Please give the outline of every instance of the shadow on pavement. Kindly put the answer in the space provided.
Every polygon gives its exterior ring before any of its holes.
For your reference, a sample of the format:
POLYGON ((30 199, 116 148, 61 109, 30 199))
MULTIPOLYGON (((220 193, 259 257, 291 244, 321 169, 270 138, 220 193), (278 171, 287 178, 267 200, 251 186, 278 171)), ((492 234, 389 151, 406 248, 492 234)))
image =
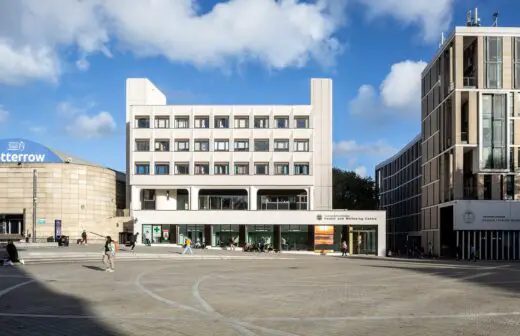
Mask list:
POLYGON ((114 330, 108 325, 104 323, 93 314, 88 303, 80 299, 54 291, 44 282, 34 279, 31 274, 25 271, 23 265, 0 267, 0 334, 14 336, 81 335, 111 336, 122 335, 114 330))
POLYGON ((98 271, 106 271, 106 269, 98 266, 82 265, 82 267, 93 270, 98 271))

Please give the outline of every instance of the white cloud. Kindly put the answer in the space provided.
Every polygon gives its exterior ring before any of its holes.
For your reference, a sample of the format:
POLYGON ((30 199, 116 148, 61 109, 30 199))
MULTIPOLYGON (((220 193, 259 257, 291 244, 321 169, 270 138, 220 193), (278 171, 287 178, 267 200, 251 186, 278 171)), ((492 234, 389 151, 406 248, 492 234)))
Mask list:
POLYGON ((110 135, 114 133, 116 128, 116 124, 111 114, 107 112, 103 111, 98 114, 93 116, 83 115, 78 116, 71 125, 67 126, 66 129, 68 133, 79 138, 89 139, 102 137, 110 135))
POLYGON ((397 150, 386 142, 381 140, 371 143, 360 144, 355 140, 343 140, 334 144, 333 151, 336 156, 351 156, 354 158, 361 155, 368 155, 372 156, 385 157, 393 155, 397 150))
POLYGON ((9 117, 10 113, 6 110, 4 109, 2 105, 0 105, 0 122, 5 122, 9 117))
POLYGON ((356 174, 363 178, 367 177, 368 173, 367 168, 364 166, 359 166, 355 168, 354 171, 356 174))
POLYGON ((221 67, 232 61, 254 60, 270 68, 303 67, 311 58, 326 66, 332 64, 342 47, 335 34, 344 21, 345 0, 318 0, 315 4, 296 0, 234 0, 217 4, 209 12, 202 14, 196 12, 203 1, 187 0, 68 0, 21 0, 0 2, 0 12, 2 16, 0 23, 0 84, 19 84, 32 79, 57 80, 63 69, 57 52, 67 46, 77 49, 82 58, 76 65, 79 69, 88 68, 87 55, 98 52, 111 56, 110 47, 116 45, 141 57, 163 56, 171 61, 188 63, 201 67, 207 66, 221 67))
POLYGON ((81 106, 79 106, 75 104, 70 101, 63 101, 59 103, 58 104, 56 108, 57 112, 59 116, 66 118, 70 118, 80 114, 85 114, 85 112, 94 107, 95 103, 91 101, 88 101, 81 106))
POLYGON ((35 133, 44 133, 46 131, 46 127, 42 126, 30 126, 29 129, 30 132, 35 133))
POLYGON ((406 60, 399 63, 393 64, 389 73, 381 83, 379 87, 379 95, 373 86, 364 84, 358 89, 358 94, 349 104, 350 114, 364 115, 377 113, 381 111, 389 111, 402 114, 415 114, 419 115, 420 111, 421 87, 421 73, 427 65, 424 61, 416 61, 406 60))
POLYGON ((84 71, 88 70, 90 66, 90 65, 89 61, 85 58, 83 58, 76 61, 76 66, 79 70, 84 71))
POLYGON ((358 0, 368 7, 369 13, 368 15, 370 19, 374 19, 386 16, 390 16, 406 25, 416 24, 421 28, 421 36, 425 42, 432 42, 440 40, 440 33, 448 30, 450 26, 452 18, 452 14, 455 0, 358 0))

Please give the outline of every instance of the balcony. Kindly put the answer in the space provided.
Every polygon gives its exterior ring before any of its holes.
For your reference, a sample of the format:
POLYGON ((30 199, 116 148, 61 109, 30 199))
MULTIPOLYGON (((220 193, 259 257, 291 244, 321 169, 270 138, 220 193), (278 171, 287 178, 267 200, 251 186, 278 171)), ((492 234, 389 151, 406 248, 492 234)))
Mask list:
POLYGON ((248 196, 234 195, 206 195, 204 196, 199 196, 199 209, 202 210, 248 210, 248 196))
POLYGON ((463 77, 463 87, 466 88, 476 88, 477 84, 477 82, 476 77, 463 77))

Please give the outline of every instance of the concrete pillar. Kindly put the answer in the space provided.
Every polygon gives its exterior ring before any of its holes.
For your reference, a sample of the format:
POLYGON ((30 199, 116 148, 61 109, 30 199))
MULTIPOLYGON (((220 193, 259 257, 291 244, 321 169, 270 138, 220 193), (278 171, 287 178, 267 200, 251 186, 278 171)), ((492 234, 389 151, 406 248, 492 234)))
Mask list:
MULTIPOLYGON (((514 110, 514 116, 519 116, 520 114, 520 104, 516 103, 513 104, 514 110)), ((514 102, 519 102, 520 100, 520 93, 516 92, 515 94, 514 92, 514 102)), ((516 141, 516 136, 515 139, 516 141)))
POLYGON ((212 244, 213 226, 211 225, 204 225, 204 240, 205 244, 211 246, 212 244))
POLYGON ((308 248, 310 251, 314 251, 314 230, 315 226, 313 225, 308 225, 308 237, 307 242, 308 248))
POLYGON ((477 80, 478 86, 476 87, 481 89, 485 87, 484 74, 484 61, 485 57, 484 52, 484 38, 483 36, 479 36, 478 38, 477 36, 477 65, 476 63, 477 69, 477 80))
POLYGON ((239 225, 239 246, 242 247, 246 244, 247 240, 247 226, 245 225, 239 225))
POLYGON ((249 210, 258 210, 257 207, 257 196, 258 188, 254 187, 255 186, 250 186, 249 189, 249 210))
POLYGON ((273 246, 275 250, 281 250, 281 226, 279 225, 274 225, 273 228, 273 246))
POLYGON ((456 89, 463 89, 464 85, 463 80, 463 71, 464 73, 463 64, 464 59, 463 55, 464 49, 463 42, 464 36, 455 36, 454 43, 454 65, 455 63, 454 70, 454 76, 456 85, 456 89))
POLYGON ((453 45, 449 47, 449 61, 450 59, 449 66, 449 82, 448 84, 449 86, 452 82, 453 84, 455 79, 454 74, 454 59, 455 61, 454 54, 454 47, 453 45))
POLYGON ((141 210, 141 189, 134 186, 132 186, 131 189, 131 203, 129 208, 132 210, 141 210))
POLYGON ((502 89, 512 89, 512 77, 513 79, 512 72, 512 36, 503 36, 502 39, 503 48, 502 52, 503 54, 503 58, 502 62, 503 68, 502 72, 503 74, 503 78, 502 89))
POLYGON ((452 119, 451 117, 452 122, 451 135, 452 141, 451 145, 457 144, 461 144, 461 123, 462 119, 461 117, 462 113, 461 98, 461 92, 457 92, 453 95, 452 112, 452 119))
POLYGON ((458 146, 454 148, 453 163, 453 185, 454 199, 463 199, 463 191, 464 185, 463 180, 464 158, 464 154, 463 152, 465 148, 458 146))
POLYGON ((468 144, 478 144, 478 117, 477 92, 471 91, 468 92, 469 96, 468 107, 469 111, 468 120, 468 144))
POLYGON ((189 191, 190 197, 190 210, 199 210, 199 203, 198 198, 199 188, 194 187, 190 187, 189 191))

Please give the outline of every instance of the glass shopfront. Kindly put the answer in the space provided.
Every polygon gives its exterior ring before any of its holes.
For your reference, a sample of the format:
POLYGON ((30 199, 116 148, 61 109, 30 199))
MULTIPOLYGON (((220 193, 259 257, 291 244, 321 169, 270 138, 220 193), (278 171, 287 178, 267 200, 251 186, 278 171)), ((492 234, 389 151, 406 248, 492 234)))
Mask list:
POLYGON ((224 247, 229 246, 231 240, 233 240, 235 246, 237 246, 239 242, 239 225, 212 225, 213 230, 212 235, 212 239, 211 246, 224 247))
POLYGON ((146 225, 142 225, 142 233, 141 237, 142 243, 146 243, 147 233, 148 233, 152 244, 172 244, 176 243, 176 236, 177 234, 175 225, 148 225, 144 224, 146 225))
POLYGON ((281 225, 281 234, 282 238, 281 247, 283 251, 298 251, 303 250, 305 251, 309 249, 308 240, 308 225, 281 225))
POLYGON ((247 225, 247 243, 250 245, 260 244, 262 237, 266 246, 274 244, 274 229, 273 225, 247 225))
POLYGON ((469 230, 467 231, 456 231, 457 247, 461 254, 461 258, 465 259, 469 259, 471 254, 471 248, 475 246, 476 258, 482 260, 520 260, 520 231, 476 230, 469 230))
POLYGON ((352 254, 377 255, 377 248, 378 244, 377 239, 377 225, 368 225, 366 226, 351 226, 351 231, 350 243, 352 254))

